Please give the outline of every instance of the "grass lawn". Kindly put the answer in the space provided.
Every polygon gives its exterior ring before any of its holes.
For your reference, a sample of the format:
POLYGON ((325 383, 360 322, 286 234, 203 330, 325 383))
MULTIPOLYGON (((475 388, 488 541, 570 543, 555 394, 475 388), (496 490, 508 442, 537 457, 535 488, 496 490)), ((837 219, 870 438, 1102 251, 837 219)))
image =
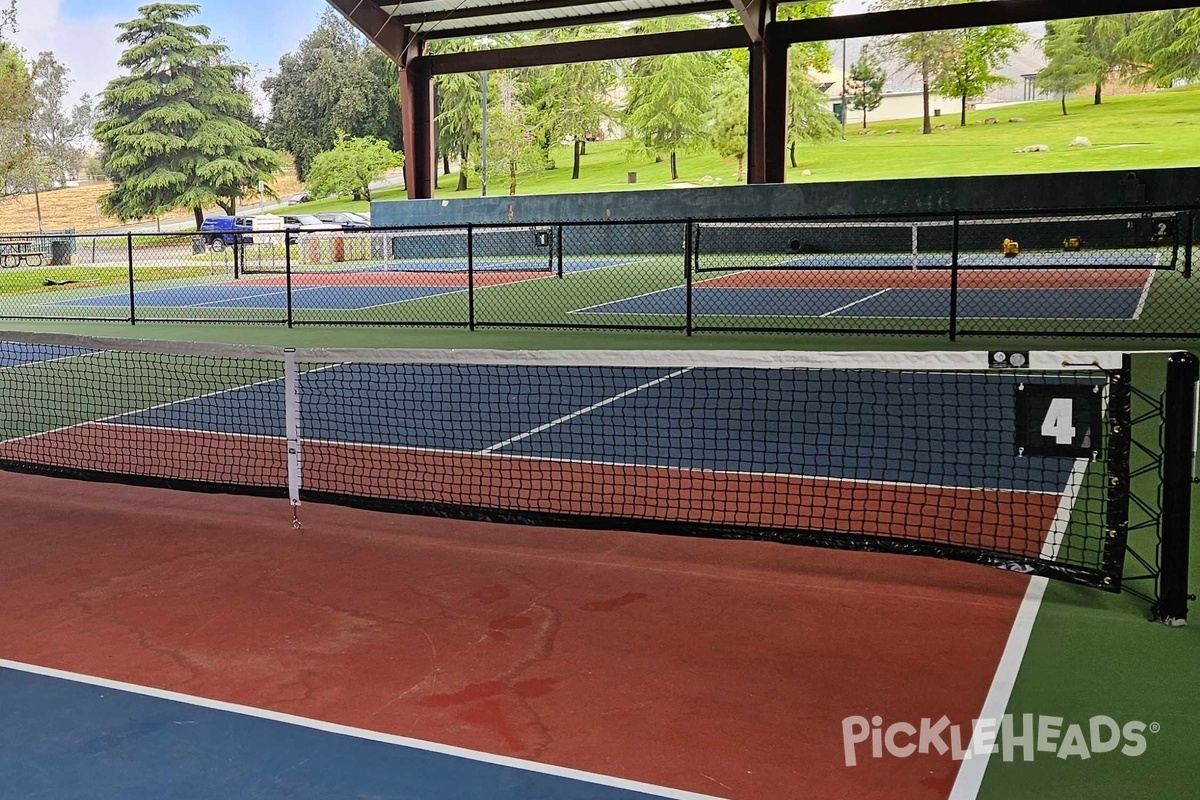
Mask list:
MULTIPOLYGON (((129 271, 127 266, 49 266, 0 272, 0 294, 7 295, 33 292, 56 291, 75 286, 102 286, 128 283, 129 271), (46 285, 46 281, 52 281, 52 285, 46 285)), ((152 266, 135 267, 135 282, 157 281, 205 276, 211 275, 208 268, 187 268, 152 266)))
MULTIPOLYGON (((954 127, 922 136, 920 120, 870 120, 873 136, 858 135, 856 126, 848 128, 848 138, 797 150, 798 167, 788 169, 788 181, 814 183, 902 178, 1088 171, 1200 165, 1200 85, 1152 93, 1111 97, 1098 107, 1081 98, 1068 102, 1069 115, 1064 117, 1058 101, 1041 101, 970 113, 966 128, 958 128, 956 118, 939 118, 954 127), (1013 149, 1034 144, 1050 145, 1050 153, 1016 154, 1013 149), (1092 148, 1069 148, 1069 142, 1077 136, 1086 136, 1094 143, 1092 148), (1002 120, 998 125, 983 124, 990 116, 1002 120), (1023 123, 1008 123, 1013 116, 1025 119, 1023 123), (884 135, 888 129, 900 130, 900 134, 884 135)), ((670 182, 668 161, 629 157, 625 141, 590 143, 579 180, 570 180, 571 148, 555 148, 552 154, 557 168, 519 181, 519 194, 549 194, 657 189, 673 186, 710 186, 738 184, 736 161, 723 159, 711 149, 679 153, 679 182, 670 182), (628 172, 637 172, 638 183, 628 184, 628 172)), ((333 199, 295 206, 293 211, 309 213, 334 210, 369 210, 369 203, 333 199)), ((450 199, 480 195, 476 178, 466 192, 456 192, 457 175, 440 176, 436 197, 450 199)), ((404 188, 376 193, 375 200, 404 200, 404 188)), ((507 186, 496 180, 489 187, 491 194, 503 194, 507 186)))

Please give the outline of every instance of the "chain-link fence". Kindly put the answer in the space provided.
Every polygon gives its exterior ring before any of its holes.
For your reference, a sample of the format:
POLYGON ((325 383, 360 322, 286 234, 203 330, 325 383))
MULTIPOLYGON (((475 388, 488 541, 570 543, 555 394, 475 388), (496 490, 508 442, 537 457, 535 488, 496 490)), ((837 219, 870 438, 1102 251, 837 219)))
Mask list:
POLYGON ((281 231, 239 233, 209 241, 190 234, 68 234, 0 237, 0 317, 30 319, 217 322, 304 325, 395 325, 482 328, 582 328, 643 330, 924 334, 950 337, 1002 335, 1200 337, 1200 278, 1195 277, 1198 208, 1136 208, 1101 211, 658 221, 593 221, 281 231))

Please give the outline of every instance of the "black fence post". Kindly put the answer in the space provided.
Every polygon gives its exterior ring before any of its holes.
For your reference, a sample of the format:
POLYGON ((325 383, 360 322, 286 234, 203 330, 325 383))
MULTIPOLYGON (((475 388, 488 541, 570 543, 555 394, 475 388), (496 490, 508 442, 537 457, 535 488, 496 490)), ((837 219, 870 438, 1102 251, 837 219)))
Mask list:
POLYGON ((468 305, 468 329, 474 332, 476 323, 475 298, 474 241, 474 226, 468 222, 467 229, 467 261, 468 305))
POLYGON ((1183 274, 1185 279, 1191 279, 1193 270, 1193 252, 1195 245, 1195 233, 1196 213, 1193 209, 1184 215, 1185 222, 1184 249, 1184 265, 1183 274))
POLYGON ((240 255, 242 251, 242 238, 236 234, 233 237, 233 276, 235 281, 240 279, 241 275, 240 262, 241 262, 240 255))
POLYGON ((1188 590, 1189 551, 1194 437, 1195 433, 1196 385, 1200 377, 1200 360, 1193 353, 1179 352, 1168 357, 1166 386, 1164 396, 1162 523, 1159 572, 1158 601, 1155 611, 1156 619, 1170 625, 1183 625, 1186 621, 1189 600, 1193 599, 1188 590))
POLYGON ((961 219, 959 215, 954 215, 952 223, 952 258, 950 280, 949 336, 950 341, 956 341, 957 337, 960 249, 960 225, 961 219))
POLYGON ((292 328, 294 323, 293 292, 292 260, 291 255, 291 231, 285 229, 284 234, 284 248, 286 304, 286 323, 288 328, 292 328))
POLYGON ((127 232, 128 287, 129 295, 130 314, 129 318, 131 325, 136 324, 135 295, 135 273, 133 243, 133 236, 132 232, 127 232))
POLYGON ((685 285, 685 330, 687 336, 692 336, 693 332, 693 276, 692 271, 694 222, 688 219, 685 228, 684 259, 685 285))
POLYGON ((555 245, 557 253, 556 260, 557 258, 557 278, 564 278, 563 236, 563 224, 556 225, 556 243, 555 245))

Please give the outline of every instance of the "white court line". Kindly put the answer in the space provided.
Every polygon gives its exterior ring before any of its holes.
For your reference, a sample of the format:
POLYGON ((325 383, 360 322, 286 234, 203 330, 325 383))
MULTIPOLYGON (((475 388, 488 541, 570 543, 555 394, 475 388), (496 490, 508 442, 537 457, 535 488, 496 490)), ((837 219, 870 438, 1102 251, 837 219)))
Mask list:
POLYGON ((676 800, 722 800, 717 797, 559 766, 510 757, 308 718, 234 703, 217 700, 4 659, 0 659, 0 668, 92 686, 295 726, 322 732, 418 750, 513 769, 676 800))
POLYGON ((1157 268, 1152 268, 1148 270, 1148 276, 1138 300, 1132 320, 1139 320, 1144 310, 1152 284, 1157 273, 1157 268))
POLYGON ((576 418, 674 378, 690 372, 694 368, 688 367, 673 372, 625 391, 583 408, 505 440, 494 444, 477 452, 480 455, 488 455, 495 451, 576 418))
POLYGON ((845 310, 892 291, 892 289, 888 288, 874 293, 837 308, 825 313, 818 315, 818 318, 822 318, 829 317, 841 311, 845 310))
MULTIPOLYGON (((10 370, 47 364, 92 356, 102 351, 87 351, 87 352, 72 354, 45 359, 41 359, 0 366, 0 371, 10 370)), ((0 349, 5 344, 20 344, 22 343, 0 342, 0 349)))

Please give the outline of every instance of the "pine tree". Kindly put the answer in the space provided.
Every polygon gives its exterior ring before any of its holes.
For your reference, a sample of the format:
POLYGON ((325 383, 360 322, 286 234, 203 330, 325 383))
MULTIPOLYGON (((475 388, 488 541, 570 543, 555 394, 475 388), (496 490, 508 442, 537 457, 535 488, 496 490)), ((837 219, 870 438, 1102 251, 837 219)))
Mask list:
POLYGON ((1177 79, 1191 80, 1200 77, 1200 9, 1188 9, 1140 14, 1128 36, 1116 47, 1116 56, 1145 64, 1148 68, 1143 79, 1165 87, 1177 79))
POLYGON ((862 129, 867 130, 868 112, 877 109, 882 103, 884 85, 888 77, 882 66, 869 50, 864 49, 859 58, 852 67, 848 77, 849 107, 862 112, 862 129))
POLYGON ((747 71, 738 64, 730 63, 722 73, 718 81, 715 100, 712 133, 714 146, 723 158, 735 158, 737 163, 736 177, 739 182, 745 178, 744 165, 748 141, 748 112, 747 71))
POLYGON ((198 5, 155 3, 139 7, 140 18, 120 24, 118 41, 127 47, 117 63, 130 73, 111 81, 105 90, 93 136, 105 147, 105 165, 115 187, 100 199, 105 213, 126 220, 162 214, 180 206, 192 209, 199 228, 205 206, 218 205, 229 214, 235 213, 237 201, 248 187, 270 179, 281 163, 276 153, 262 146, 260 134, 240 119, 249 112, 249 98, 234 89, 235 81, 246 69, 226 62, 226 46, 208 41, 211 31, 204 25, 186 25, 181 21, 199 12, 198 5))
POLYGON ((1090 76, 1094 74, 1094 61, 1084 47, 1077 26, 1069 22, 1047 22, 1046 35, 1042 41, 1043 50, 1048 64, 1038 75, 1038 86, 1047 92, 1060 95, 1063 116, 1068 114, 1066 101, 1067 97, 1087 84, 1090 76))
MULTIPOLYGON (((700 53, 685 53, 636 59, 627 80, 628 96, 625 121, 632 134, 630 141, 634 152, 659 157, 669 154, 671 180, 678 180, 677 151, 693 148, 707 141, 715 63, 711 55, 700 53)), ((680 17, 664 20, 652 20, 642 24, 638 30, 649 33, 698 27, 700 21, 693 17, 680 17)))
MULTIPOLYGON (((608 93, 616 82, 616 64, 610 60, 560 65, 549 70, 545 82, 547 88, 542 115, 551 140, 571 139, 573 146, 572 180, 579 179, 581 156, 588 136, 597 133, 604 122, 615 115, 615 110, 608 98, 608 93)), ((562 37, 558 41, 569 41, 595 39, 616 35, 616 29, 606 26, 585 26, 571 31, 569 37, 562 37)))

